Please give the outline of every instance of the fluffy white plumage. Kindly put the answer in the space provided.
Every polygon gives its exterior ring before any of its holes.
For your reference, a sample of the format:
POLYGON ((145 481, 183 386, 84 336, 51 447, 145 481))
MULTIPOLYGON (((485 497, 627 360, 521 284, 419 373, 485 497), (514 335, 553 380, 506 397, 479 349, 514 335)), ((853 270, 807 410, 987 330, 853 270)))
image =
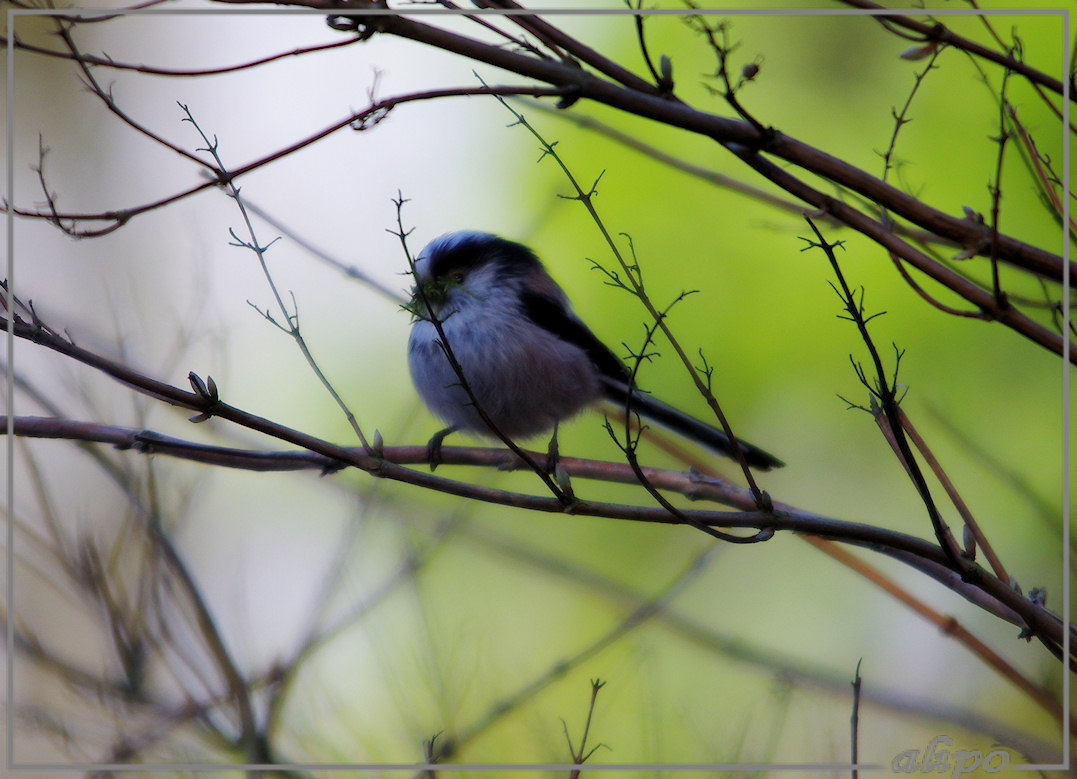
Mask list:
MULTIPOLYGON (((526 267, 508 266, 494 260, 469 265, 467 252, 484 252, 492 235, 460 231, 433 240, 416 259, 417 281, 427 289, 431 307, 479 405, 504 436, 526 438, 552 430, 556 423, 573 415, 603 396, 599 377, 587 352, 532 322, 522 309, 519 292, 527 280, 526 267)), ((415 387, 430 410, 454 428, 484 435, 492 434, 479 415, 439 343, 440 339, 432 320, 419 318, 414 322, 409 342, 409 366, 415 387)))

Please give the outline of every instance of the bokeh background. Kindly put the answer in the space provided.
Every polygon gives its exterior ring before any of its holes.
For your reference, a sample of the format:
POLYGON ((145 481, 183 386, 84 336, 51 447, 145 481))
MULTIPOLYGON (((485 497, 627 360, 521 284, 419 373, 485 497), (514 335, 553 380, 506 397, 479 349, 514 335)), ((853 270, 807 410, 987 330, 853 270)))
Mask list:
MULTIPOLYGON (((853 669, 861 673, 860 759, 881 764, 944 733, 963 747, 1052 762, 1062 754, 1062 726, 965 648, 864 579, 788 533, 760 545, 724 546, 691 529, 538 513, 466 502, 357 473, 258 475, 99 449, 125 476, 118 484, 87 451, 66 441, 14 441, 14 614, 42 644, 101 683, 97 691, 24 651, 13 656, 15 763, 109 762, 130 741, 142 763, 245 762, 218 734, 235 729, 227 706, 201 719, 176 715, 184 704, 225 694, 218 669, 184 599, 143 591, 153 572, 139 529, 151 514, 175 543, 236 666, 253 681, 256 709, 274 696, 274 670, 295 671, 274 715, 274 757, 295 763, 422 763, 424 739, 457 740, 453 763, 567 763, 582 734, 594 679, 602 679, 587 737, 598 763, 840 763, 848 761, 853 669), (123 604, 156 611, 170 642, 146 646, 144 687, 127 702, 104 692, 121 671, 100 603, 62 575, 49 520, 70 551, 102 549, 123 604)), ((580 102, 564 113, 517 104, 583 182, 598 181, 596 206, 610 232, 630 234, 651 296, 660 305, 691 289, 669 320, 680 341, 714 365, 714 391, 739 435, 783 457, 788 467, 760 478, 773 498, 807 510, 931 537, 923 507, 871 418, 837 397, 867 403, 848 358, 867 359, 854 327, 842 319, 824 255, 804 250, 802 217, 677 169, 578 122, 594 119, 682 161, 772 191, 716 143, 580 102)), ((487 229, 533 246, 572 297, 577 311, 608 344, 640 344, 647 313, 591 267, 613 262, 595 225, 531 136, 494 99, 470 97, 403 105, 370 131, 341 130, 240 180, 244 197, 329 253, 401 293, 409 286, 392 200, 402 193, 411 251, 444 231, 487 229)), ((232 199, 212 190, 140 216, 104 238, 73 240, 39 219, 14 222, 14 287, 48 323, 77 341, 182 387, 189 371, 214 377, 227 403, 336 442, 355 443, 349 427, 288 338, 255 312, 273 301, 253 254, 228 245, 242 219, 232 199)), ((1023 588, 1046 586, 1049 606, 1062 607, 1063 363, 1000 326, 948 316, 922 302, 879 248, 850 231, 831 228, 849 283, 863 286, 875 338, 892 365, 891 342, 903 351, 904 405, 1023 588)), ((333 124, 376 97, 477 82, 520 83, 522 79, 405 41, 378 36, 364 43, 215 77, 166 77, 95 68, 121 107, 156 133, 191 151, 202 145, 176 102, 185 104, 235 168, 333 124)), ((763 122, 876 174, 921 62, 898 58, 909 45, 866 17, 727 14, 736 66, 756 61, 761 71, 739 98, 763 122)), ((197 167, 125 126, 84 88, 72 63, 18 51, 12 104, 15 204, 40 207, 39 139, 46 182, 63 211, 93 213, 158 199, 200 181, 197 167)), ((394 301, 332 268, 286 235, 267 255, 277 285, 295 295, 304 338, 369 435, 377 429, 387 444, 422 443, 439 427, 412 391, 404 359, 409 320, 394 301)), ((950 49, 924 81, 897 142, 891 180, 941 210, 989 212, 1001 73, 950 49)), ((83 51, 165 68, 214 68, 341 37, 318 15, 251 14, 188 2, 191 14, 128 16, 76 29, 83 51)), ((7 363, 69 416, 230 445, 279 448, 218 419, 193 427, 187 416, 32 344, 18 343, 7 363)), ((917 572, 862 550, 857 554, 984 641, 1029 678, 1060 695, 1063 669, 1041 646, 917 572)), ((654 15, 645 22, 650 52, 671 57, 678 96, 695 106, 729 114, 713 87, 714 55, 681 18, 654 15)), ((1003 170, 1002 230, 1058 253, 1064 238, 1012 148, 1003 170)), ((551 20, 637 72, 645 73, 629 16, 576 14, 551 20)), ((1061 17, 1031 13, 990 18, 1002 36, 1018 32, 1031 65, 1058 76, 1063 66, 1061 17)), ((663 399, 701 415, 707 410, 669 349, 659 343, 660 358, 645 366, 640 382, 663 399)), ((1061 171, 1061 124, 1022 81, 1013 79, 1009 98, 1061 171)), ((595 412, 562 428, 563 454, 619 460, 595 412)), ((446 468, 446 475, 541 494, 533 475, 446 468)), ((598 500, 650 503, 641 490, 583 482, 576 492, 598 500)), ((19 37, 53 47, 49 19, 18 17, 19 37)), ((1041 284, 1003 268, 1006 288, 1042 300, 1041 284)), ((953 29, 987 41, 981 20, 946 16, 953 29)), ((42 404, 20 389, 14 412, 41 415, 42 404)), ((641 454, 647 464, 678 467, 653 447, 641 454)), ((986 262, 974 259, 961 268, 986 279, 986 262)), ((768 3, 781 11, 837 4, 768 3)), ((281 232, 257 220, 263 244, 281 232)), ((736 481, 736 468, 722 461, 713 466, 736 481)), ((458 18, 445 26, 483 35, 458 18)))

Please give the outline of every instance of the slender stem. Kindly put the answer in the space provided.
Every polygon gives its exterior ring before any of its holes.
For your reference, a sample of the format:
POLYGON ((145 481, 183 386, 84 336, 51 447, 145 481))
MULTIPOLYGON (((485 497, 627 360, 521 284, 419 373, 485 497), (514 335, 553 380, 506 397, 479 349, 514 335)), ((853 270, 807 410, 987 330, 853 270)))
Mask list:
POLYGON ((354 414, 329 380, 318 364, 300 331, 298 311, 293 295, 293 305, 291 311, 285 303, 268 266, 265 254, 271 244, 263 246, 258 242, 254 228, 238 187, 220 157, 216 138, 211 142, 196 121, 187 106, 179 104, 187 119, 195 128, 206 144, 204 150, 212 155, 221 179, 225 181, 230 194, 240 211, 250 240, 245 242, 237 237, 235 245, 249 249, 256 255, 261 269, 283 318, 283 324, 277 322, 266 313, 262 314, 292 337, 312 371, 343 413, 367 454, 373 454, 373 450, 366 438, 354 414))
MULTIPOLYGON (((880 356, 868 331, 867 320, 863 317, 861 309, 847 284, 834 252, 834 245, 827 242, 811 218, 806 216, 806 220, 818 239, 817 246, 824 251, 838 280, 841 295, 845 303, 849 319, 855 323, 872 361, 876 378, 875 388, 872 393, 879 401, 888 425, 890 437, 900 458, 925 506, 940 546, 955 571, 963 572, 966 566, 957 551, 954 541, 931 496, 929 488, 901 429, 895 383, 889 380, 880 356)), ((871 387, 861 372, 861 378, 871 391, 871 387)))

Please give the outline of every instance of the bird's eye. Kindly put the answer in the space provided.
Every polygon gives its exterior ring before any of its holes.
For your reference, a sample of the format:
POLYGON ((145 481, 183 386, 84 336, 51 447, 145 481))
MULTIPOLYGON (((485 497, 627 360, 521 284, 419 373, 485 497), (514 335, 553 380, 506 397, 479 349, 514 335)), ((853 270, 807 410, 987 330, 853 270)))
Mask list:
POLYGON ((450 274, 450 278, 453 282, 458 284, 462 284, 464 280, 464 274, 461 272, 455 272, 450 274))

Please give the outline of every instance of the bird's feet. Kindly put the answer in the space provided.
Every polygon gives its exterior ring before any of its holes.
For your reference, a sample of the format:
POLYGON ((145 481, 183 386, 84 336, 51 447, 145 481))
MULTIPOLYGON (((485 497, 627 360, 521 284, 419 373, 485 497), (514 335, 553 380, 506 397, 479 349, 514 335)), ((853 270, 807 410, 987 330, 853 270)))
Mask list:
POLYGON ((544 467, 547 474, 552 476, 556 472, 560 457, 556 425, 553 434, 548 445, 544 467))
POLYGON ((545 464, 545 471, 561 491, 563 501, 567 507, 576 501, 568 472, 561 466, 556 425, 547 449, 545 464))
POLYGON ((426 454, 430 469, 433 472, 441 462, 441 453, 443 441, 447 436, 458 429, 454 426, 450 426, 434 434, 428 442, 426 454))

